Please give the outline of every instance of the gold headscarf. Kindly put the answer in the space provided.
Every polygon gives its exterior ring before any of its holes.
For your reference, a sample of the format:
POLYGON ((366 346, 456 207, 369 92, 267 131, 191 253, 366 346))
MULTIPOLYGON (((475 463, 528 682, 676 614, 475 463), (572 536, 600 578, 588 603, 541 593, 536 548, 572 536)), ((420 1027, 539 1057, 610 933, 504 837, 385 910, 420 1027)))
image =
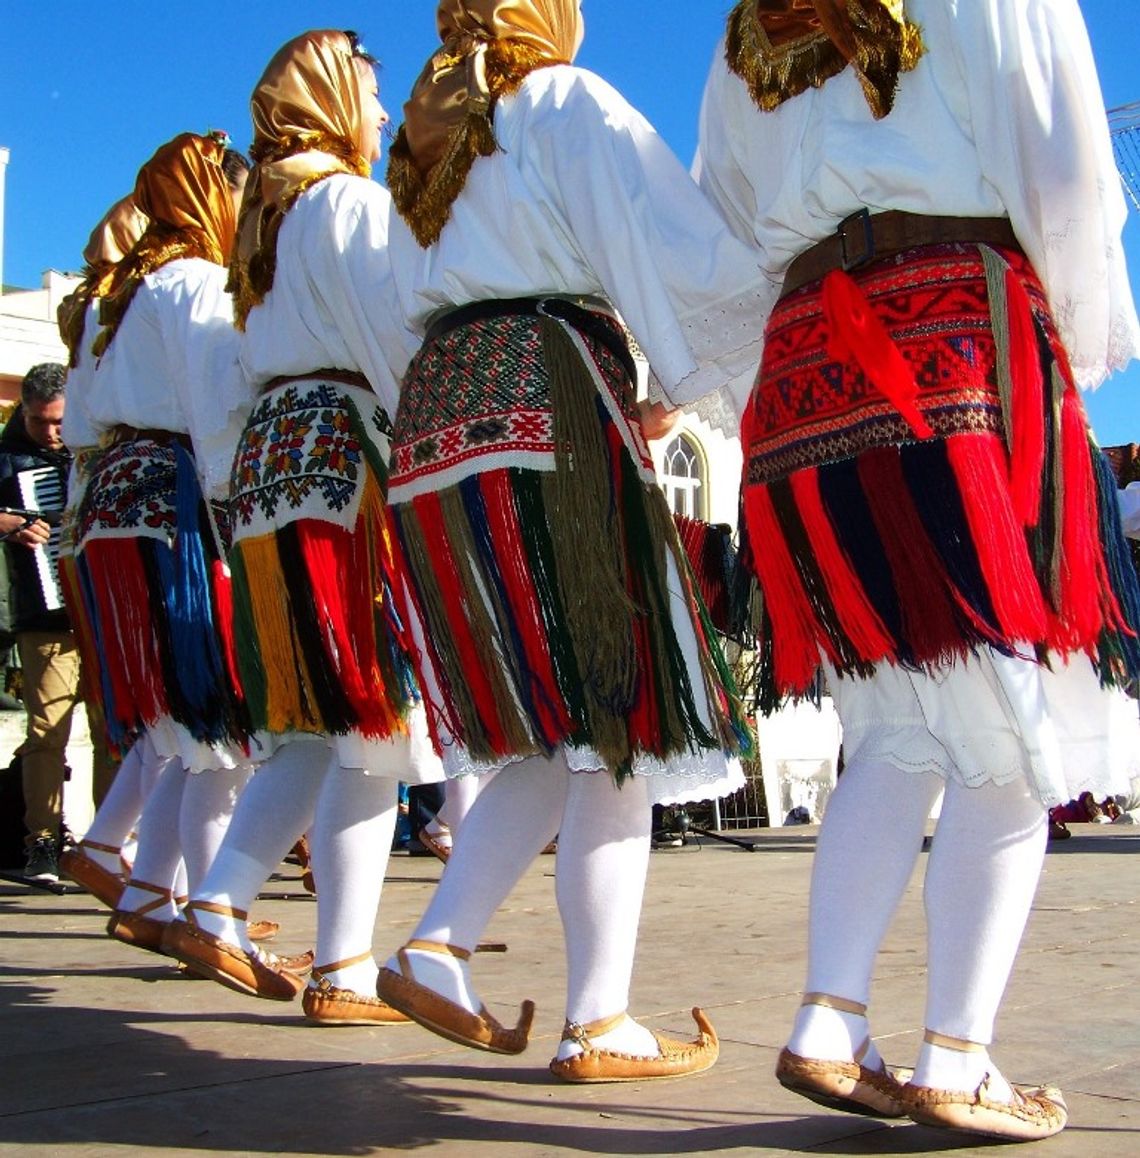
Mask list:
POLYGON ((57 310, 57 320, 61 337, 69 351, 69 366, 74 367, 77 363, 85 326, 87 308, 90 301, 104 295, 110 284, 114 268, 133 247, 145 230, 148 220, 135 204, 133 194, 121 199, 110 208, 92 232, 83 253, 85 263, 80 284, 60 304, 57 310))
POLYGON ((92 349, 100 357, 112 340, 143 278, 174 259, 194 256, 225 266, 233 244, 235 213, 230 186, 222 167, 225 144, 216 137, 184 133, 162 146, 139 171, 133 196, 137 209, 150 219, 147 228, 129 254, 116 265, 99 311, 103 328, 92 349))
POLYGON ((855 69, 873 116, 878 120, 891 111, 900 72, 912 70, 925 51, 919 28, 905 19, 903 0, 743 0, 729 14, 726 39, 726 59, 729 69, 744 79, 757 106, 768 111, 810 87, 818 87, 850 65, 855 69))
POLYGON ((579 47, 583 28, 579 0, 441 0, 437 12, 437 28, 443 47, 432 56, 418 78, 404 110, 404 123, 391 149, 387 177, 394 204, 423 247, 437 240, 475 159, 495 152, 492 118, 495 102, 501 95, 515 91, 529 73, 538 68, 571 62, 579 47))
POLYGON ((284 45, 273 57, 250 97, 255 139, 250 151, 255 164, 249 177, 239 219, 237 244, 230 270, 229 287, 234 294, 236 324, 242 329, 250 309, 264 299, 272 285, 276 266, 276 242, 282 219, 299 196, 315 183, 339 171, 368 177, 372 167, 361 151, 363 124, 360 77, 355 59, 369 60, 349 33, 337 30, 318 30, 305 33, 284 45))

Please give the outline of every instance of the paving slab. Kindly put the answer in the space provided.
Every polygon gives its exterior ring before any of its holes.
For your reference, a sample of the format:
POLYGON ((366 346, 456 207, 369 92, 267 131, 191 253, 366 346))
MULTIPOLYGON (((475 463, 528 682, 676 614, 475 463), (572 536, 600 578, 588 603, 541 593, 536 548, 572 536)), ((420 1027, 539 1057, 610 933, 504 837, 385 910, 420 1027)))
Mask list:
MULTIPOLYGON (((690 1006, 703 1005, 721 1034, 721 1058, 711 1072, 684 1080, 576 1087, 557 1082, 546 1070, 561 1029, 564 977, 551 857, 538 858, 486 931, 509 950, 475 957, 474 976, 492 1012, 506 1021, 526 996, 539 1004, 530 1048, 516 1059, 481 1054, 436 1038, 415 1026, 327 1028, 305 1025, 297 1005, 257 1001, 181 974, 165 961, 106 938, 106 914, 87 894, 56 895, 0 880, 0 1156, 362 1155, 421 1150, 441 1155, 908 1154, 937 1151, 991 1156, 1012 1149, 906 1124, 892 1124, 826 1111, 781 1089, 771 1074, 797 1005, 804 967, 807 897, 815 827, 750 832, 758 847, 752 854, 705 838, 653 854, 630 1011, 653 1028, 681 1036, 691 1033, 690 1006)), ((1140 830, 1079 824, 1071 840, 1051 847, 1033 915, 999 1022, 995 1057, 1014 1080, 1055 1082, 1065 1089, 1072 1115, 1067 1131, 1033 1149, 1047 1158, 1134 1158, 1140 1154, 1140 1034, 1135 1013, 1140 987, 1140 830)), ((925 979, 921 882, 923 854, 877 965, 872 998, 873 1027, 881 1050, 893 1063, 912 1063, 920 1040, 925 979)), ((381 956, 407 938, 442 868, 431 858, 392 857, 374 943, 381 956)), ((312 945, 317 905, 300 887, 298 870, 284 864, 257 904, 255 915, 280 921, 277 951, 300 952, 312 945)))

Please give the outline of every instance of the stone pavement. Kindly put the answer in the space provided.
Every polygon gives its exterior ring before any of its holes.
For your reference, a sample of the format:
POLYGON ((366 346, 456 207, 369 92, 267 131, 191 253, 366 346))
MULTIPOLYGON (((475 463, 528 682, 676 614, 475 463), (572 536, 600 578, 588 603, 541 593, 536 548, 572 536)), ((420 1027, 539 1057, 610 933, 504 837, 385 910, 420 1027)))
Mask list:
MULTIPOLYGON (((487 931, 510 949, 475 957, 475 976, 491 1009, 505 1021, 523 996, 539 1003, 530 1049, 517 1059, 479 1054, 415 1028, 322 1028, 304 1024, 298 1007, 247 999, 209 982, 186 979, 164 960, 118 944, 103 935, 105 915, 86 894, 55 895, 0 881, 0 1155, 365 1155, 400 1149, 460 1155, 667 1154, 906 1154, 935 1150, 992 1155, 1002 1149, 906 1123, 894 1125, 823 1110, 780 1089, 771 1074, 802 985, 806 903, 814 828, 762 830, 753 853, 705 840, 653 855, 631 1011, 653 1027, 682 1036, 690 1031, 689 1005, 703 1004, 723 1037, 720 1061, 707 1074, 676 1081, 574 1087, 559 1083, 545 1071, 560 1032, 564 980, 550 856, 537 860, 487 931)), ((1072 1125, 1033 1151, 1054 1158, 1122 1158, 1140 1155, 1140 933, 1140 829, 1085 825, 1052 850, 999 1025, 995 1057, 1014 1080, 1056 1082, 1068 1096, 1072 1125)), ((909 1065, 918 1050, 924 984, 920 880, 924 854, 879 963, 872 1004, 877 1042, 888 1060, 909 1065)), ((375 938, 378 955, 390 952, 406 937, 440 873, 434 860, 394 856, 375 938)), ((297 870, 284 864, 255 911, 281 922, 280 951, 300 951, 312 944, 316 904, 300 889, 297 870)))

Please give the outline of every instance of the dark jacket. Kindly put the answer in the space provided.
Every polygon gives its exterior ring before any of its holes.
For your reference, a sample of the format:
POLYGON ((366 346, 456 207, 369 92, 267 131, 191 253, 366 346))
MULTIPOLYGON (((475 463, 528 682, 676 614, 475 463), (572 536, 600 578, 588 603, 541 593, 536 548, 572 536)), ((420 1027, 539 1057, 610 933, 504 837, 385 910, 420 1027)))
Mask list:
MULTIPOLYGON (((70 622, 65 609, 45 610, 33 550, 19 543, 4 543, 8 569, 11 630, 15 632, 36 631, 57 632, 70 630, 70 622)), ((35 443, 26 433, 21 408, 17 407, 0 436, 0 506, 23 508, 28 506, 20 496, 16 474, 25 470, 50 466, 58 472, 61 495, 65 495, 71 455, 66 449, 59 451, 48 450, 35 443)))

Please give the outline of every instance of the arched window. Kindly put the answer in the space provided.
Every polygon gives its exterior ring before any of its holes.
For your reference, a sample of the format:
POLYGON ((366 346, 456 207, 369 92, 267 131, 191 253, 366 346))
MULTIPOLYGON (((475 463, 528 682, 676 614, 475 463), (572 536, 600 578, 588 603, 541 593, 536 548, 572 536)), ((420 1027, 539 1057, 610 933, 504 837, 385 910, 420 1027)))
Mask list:
POLYGON ((672 440, 667 447, 664 455, 661 483, 670 508, 673 513, 699 519, 707 519, 707 473, 703 454, 699 445, 689 434, 682 433, 672 440))

